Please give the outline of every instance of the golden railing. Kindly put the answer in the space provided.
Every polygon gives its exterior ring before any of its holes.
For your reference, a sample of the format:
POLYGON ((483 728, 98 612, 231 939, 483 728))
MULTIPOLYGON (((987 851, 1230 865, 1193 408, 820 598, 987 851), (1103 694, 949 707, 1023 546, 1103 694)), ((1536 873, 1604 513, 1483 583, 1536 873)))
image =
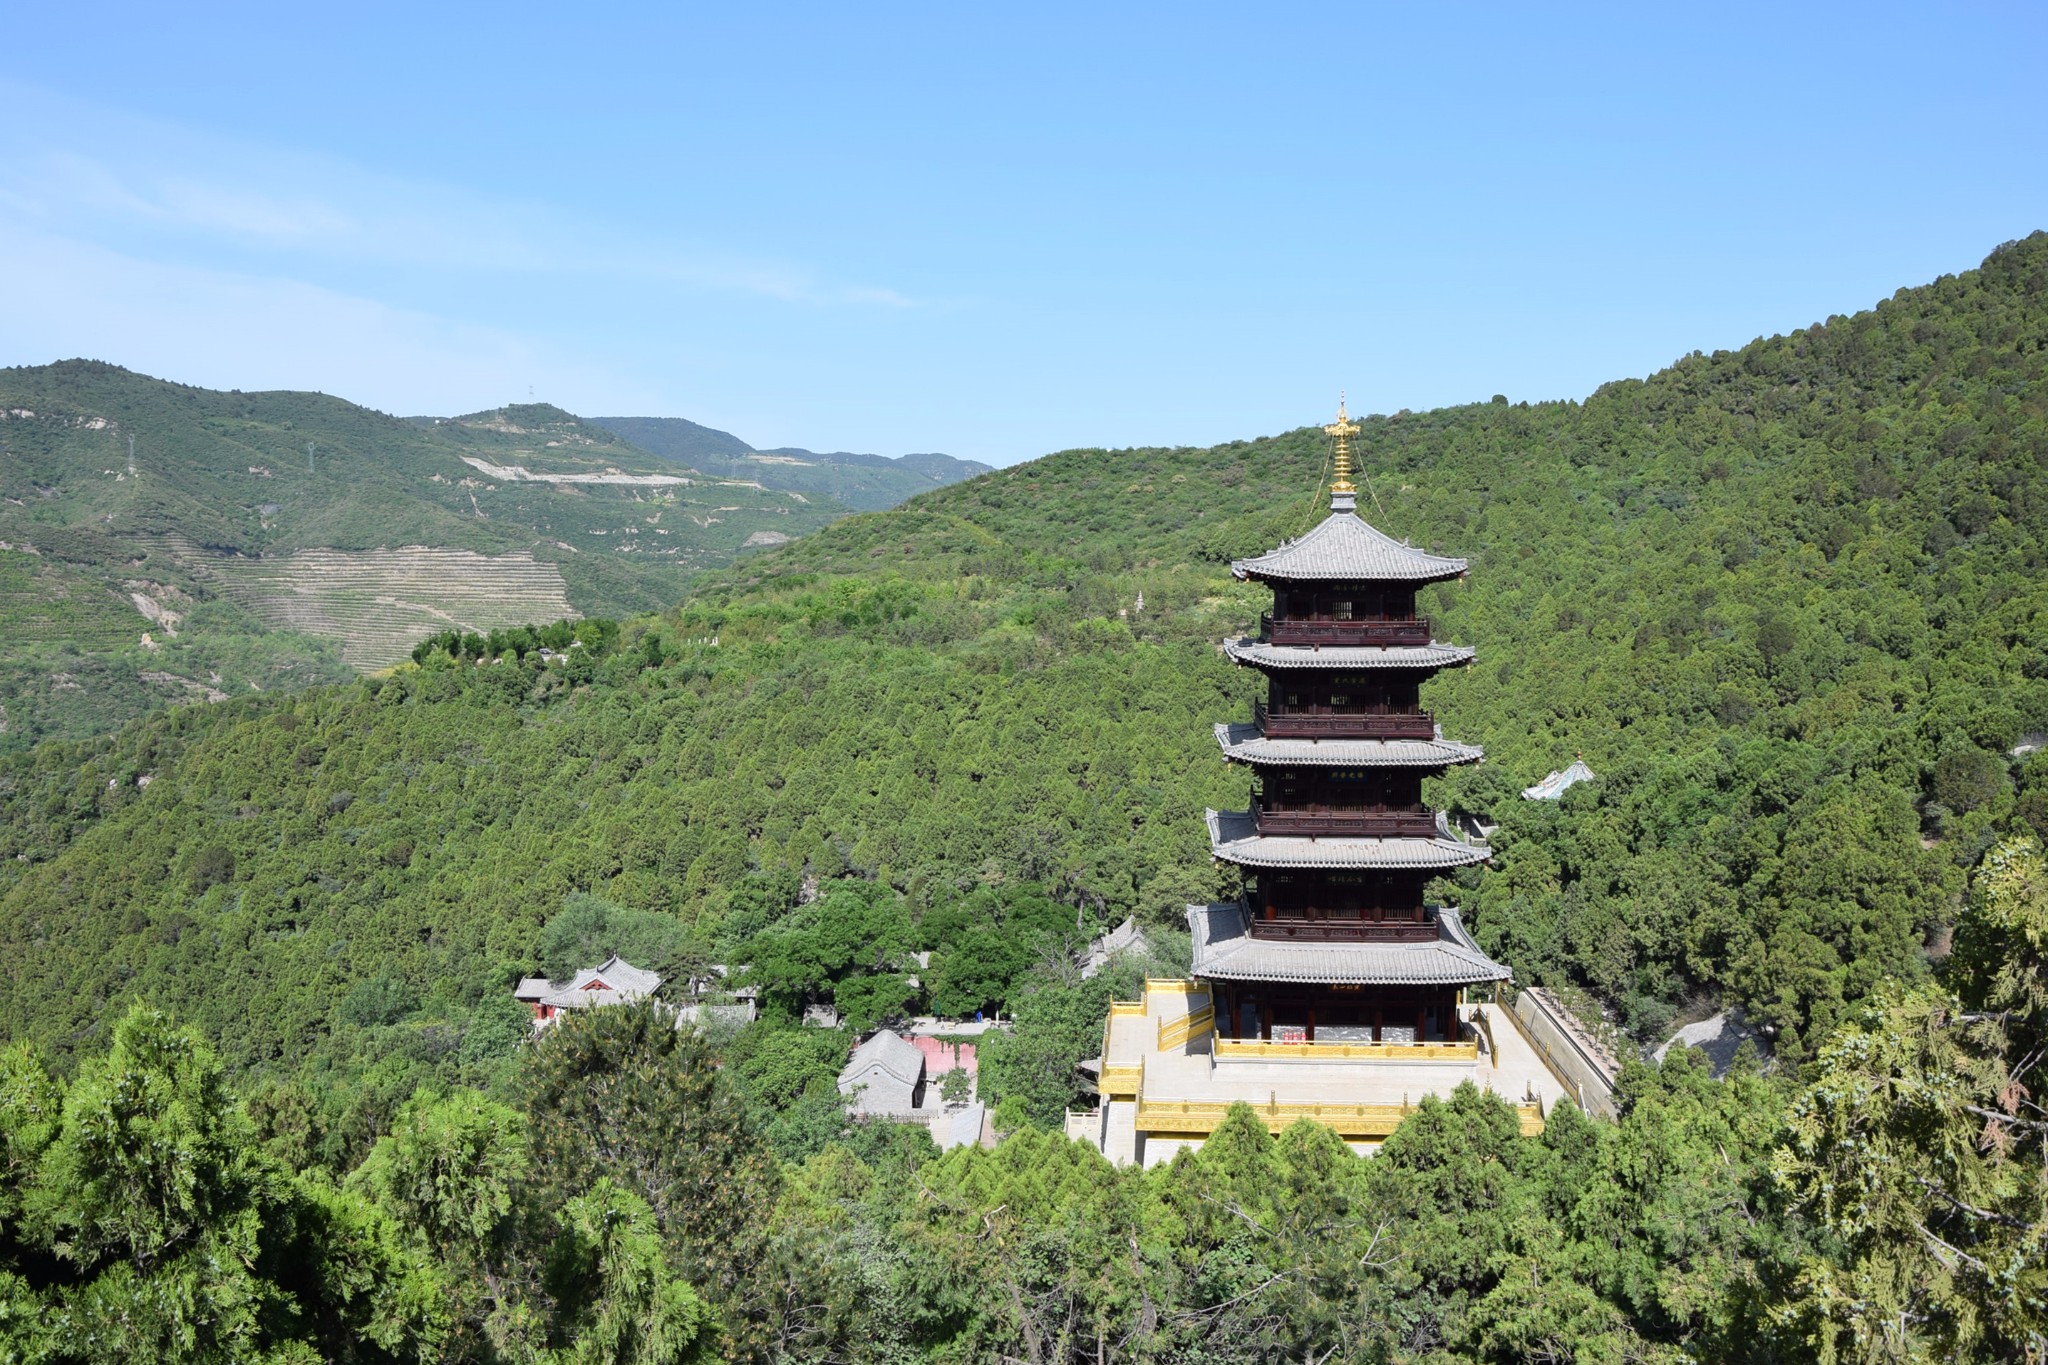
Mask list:
POLYGON ((1098 1092, 1105 1096, 1135 1096, 1137 1080, 1141 1074, 1141 1066, 1110 1066, 1112 1036, 1118 1018, 1143 1018, 1146 1011, 1143 1002, 1125 1002, 1111 1001, 1105 1022, 1101 1055, 1103 1066, 1098 1085, 1098 1092))
POLYGON ((1475 1009, 1467 1022, 1478 1029, 1484 1036, 1487 1050, 1496 1068, 1500 1065, 1500 1053, 1497 1045, 1488 1011, 1483 1006, 1475 1009))
POLYGON ((1142 1060, 1138 1064, 1123 1066, 1103 1066, 1098 1085, 1098 1093, 1107 1098, 1136 1099, 1142 1088, 1144 1067, 1142 1060))
POLYGON ((1172 1020, 1163 1019, 1159 1020, 1157 1050, 1163 1052, 1184 1046, 1193 1039, 1206 1036, 1213 1031, 1215 1014, 1213 1004, 1192 1011, 1188 1014, 1172 1020))
MULTIPOLYGON (((1411 1104, 1391 1105, 1293 1103, 1247 1103, 1255 1116, 1276 1135, 1304 1117, 1330 1128, 1343 1138, 1354 1140, 1382 1140, 1416 1109, 1411 1104)), ((1220 1125, 1233 1106, 1229 1103, 1154 1100, 1139 1103, 1135 1126, 1149 1138, 1206 1138, 1220 1125)), ((1542 1133, 1544 1122, 1540 1104, 1516 1105, 1523 1136, 1535 1136, 1542 1133)))
POLYGON ((1113 1037, 1119 1019, 1141 1019, 1148 1016, 1153 996, 1178 997, 1192 1006, 1198 997, 1205 1002, 1181 1016, 1157 1021, 1157 1050, 1162 1052, 1185 1046, 1190 1040, 1208 1035, 1214 1029, 1214 1006, 1207 1002, 1207 988, 1186 979, 1149 979, 1145 982, 1146 1000, 1134 1002, 1112 1001, 1104 1025, 1102 1052, 1103 1066, 1098 1082, 1098 1093, 1111 1098, 1136 1098, 1143 1071, 1142 1059, 1136 1064, 1110 1065, 1113 1037))

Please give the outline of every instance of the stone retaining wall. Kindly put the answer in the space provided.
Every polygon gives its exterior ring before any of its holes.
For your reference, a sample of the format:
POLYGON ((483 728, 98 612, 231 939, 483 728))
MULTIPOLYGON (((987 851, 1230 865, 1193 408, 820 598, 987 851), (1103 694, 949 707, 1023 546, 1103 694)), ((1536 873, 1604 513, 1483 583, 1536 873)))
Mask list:
POLYGON ((1613 1094, 1620 1068, 1618 1060, 1588 1034, 1567 1009, 1543 988, 1521 990, 1513 1005, 1513 1016, 1553 1070, 1572 1086, 1570 1097, 1587 1114, 1613 1119, 1619 1114, 1613 1094))

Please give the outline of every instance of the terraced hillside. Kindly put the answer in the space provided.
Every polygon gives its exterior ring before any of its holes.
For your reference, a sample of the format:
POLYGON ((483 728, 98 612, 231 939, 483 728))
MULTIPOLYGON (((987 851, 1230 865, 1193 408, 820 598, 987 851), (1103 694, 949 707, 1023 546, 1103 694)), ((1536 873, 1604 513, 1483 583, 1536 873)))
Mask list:
POLYGON ((248 607, 270 625, 337 642, 344 663, 368 672, 402 662, 420 638, 451 628, 476 632, 578 616, 558 567, 523 552, 488 557, 468 550, 413 546, 365 551, 307 550, 255 560, 225 561, 210 574, 228 596, 248 607))
POLYGON ((0 620, 5 620, 10 637, 25 645, 72 645, 84 651, 114 647, 135 638, 139 628, 136 608, 105 590, 27 552, 9 549, 0 551, 0 620))
POLYGON ((402 658, 418 638, 451 625, 523 624, 574 615, 623 616, 673 605, 692 576, 759 547, 796 539, 850 510, 831 498, 676 466, 595 425, 548 405, 522 405, 450 419, 402 420, 324 394, 215 392, 161 381, 96 362, 0 370, 0 751, 108 728, 171 698, 236 694, 331 680, 402 658))

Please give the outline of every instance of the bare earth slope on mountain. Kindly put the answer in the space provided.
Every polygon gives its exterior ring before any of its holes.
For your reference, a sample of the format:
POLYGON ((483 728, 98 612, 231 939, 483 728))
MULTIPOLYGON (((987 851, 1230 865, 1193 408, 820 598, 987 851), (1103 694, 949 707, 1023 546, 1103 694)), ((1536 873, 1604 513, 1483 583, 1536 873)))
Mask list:
POLYGON ((107 728, 195 684, 231 695, 345 677, 345 666, 380 667, 404 657, 416 640, 451 623, 479 631, 567 614, 624 615, 673 603, 692 573, 729 561, 749 546, 804 534, 847 510, 831 502, 675 468, 603 430, 546 405, 526 405, 424 424, 394 419, 319 393, 219 393, 157 380, 91 361, 0 371, 0 650, 1 748, 107 728))

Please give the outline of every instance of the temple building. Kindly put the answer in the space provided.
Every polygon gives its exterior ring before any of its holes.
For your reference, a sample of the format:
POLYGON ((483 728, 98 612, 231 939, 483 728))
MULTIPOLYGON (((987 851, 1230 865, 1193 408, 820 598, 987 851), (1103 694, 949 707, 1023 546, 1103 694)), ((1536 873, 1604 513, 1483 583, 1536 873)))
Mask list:
POLYGON ((1252 1102, 1276 1131, 1303 1116, 1327 1123, 1360 1149, 1374 1146, 1424 1094, 1444 1094, 1468 1079, 1521 1105, 1525 1131, 1541 1130, 1543 1103, 1567 1087, 1509 1011, 1467 1001, 1468 990, 1510 977, 1468 935, 1455 908, 1427 903, 1425 885, 1442 874, 1488 861, 1490 849, 1465 839, 1422 800, 1423 779, 1482 759, 1481 749, 1445 737, 1421 702, 1421 689, 1439 671, 1471 662, 1473 649, 1439 642, 1415 602, 1420 587, 1465 577, 1467 561, 1428 553, 1384 534, 1357 517, 1349 440, 1359 429, 1339 405, 1330 515, 1302 537, 1232 566, 1235 577, 1271 586, 1275 600, 1256 637, 1224 641, 1226 655, 1267 679, 1249 721, 1215 726, 1223 757, 1255 775, 1248 809, 1206 814, 1214 857, 1242 869, 1245 891, 1239 901, 1188 907, 1193 943, 1192 980, 1149 982, 1145 1001, 1112 1006, 1100 1069, 1101 1109, 1070 1118, 1070 1129, 1117 1159, 1151 1164, 1206 1136, 1234 1100, 1252 1102))
POLYGON ((654 994, 663 983, 660 974, 634 966, 613 952, 600 966, 580 970, 567 982, 552 981, 544 977, 522 978, 514 990, 515 998, 532 1011, 536 1029, 544 1027, 566 1010, 579 1010, 618 1004, 630 1004, 654 994))

